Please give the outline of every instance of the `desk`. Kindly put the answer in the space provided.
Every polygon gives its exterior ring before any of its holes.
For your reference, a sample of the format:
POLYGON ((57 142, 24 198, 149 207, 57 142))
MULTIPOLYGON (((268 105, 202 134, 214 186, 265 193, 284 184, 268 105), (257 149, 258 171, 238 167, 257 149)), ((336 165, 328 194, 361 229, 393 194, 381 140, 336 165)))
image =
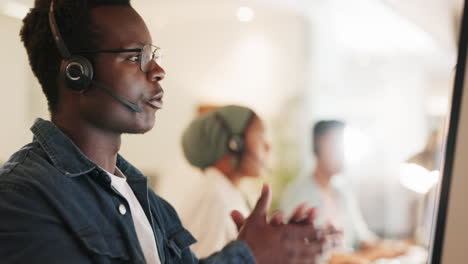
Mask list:
POLYGON ((403 252, 400 247, 393 249, 386 247, 380 247, 373 249, 363 250, 351 253, 337 253, 339 252, 332 253, 329 259, 326 263, 329 264, 423 264, 427 263, 428 255, 428 250, 422 246, 414 245, 407 245, 403 252))

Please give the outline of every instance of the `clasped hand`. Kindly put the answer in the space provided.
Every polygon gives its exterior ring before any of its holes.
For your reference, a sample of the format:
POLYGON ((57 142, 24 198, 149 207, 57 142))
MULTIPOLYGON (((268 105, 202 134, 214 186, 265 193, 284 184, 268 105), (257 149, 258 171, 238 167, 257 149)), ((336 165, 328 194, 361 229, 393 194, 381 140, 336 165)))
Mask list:
POLYGON ((239 211, 234 211, 230 214, 239 231, 238 239, 244 241, 250 248, 258 264, 316 264, 316 257, 320 254, 327 235, 335 234, 339 232, 332 227, 324 229, 319 229, 314 226, 315 212, 314 208, 307 208, 306 204, 299 205, 287 223, 284 221, 284 217, 281 212, 277 212, 268 220, 267 215, 271 202, 271 191, 268 185, 263 185, 262 193, 252 213, 246 219, 239 211))

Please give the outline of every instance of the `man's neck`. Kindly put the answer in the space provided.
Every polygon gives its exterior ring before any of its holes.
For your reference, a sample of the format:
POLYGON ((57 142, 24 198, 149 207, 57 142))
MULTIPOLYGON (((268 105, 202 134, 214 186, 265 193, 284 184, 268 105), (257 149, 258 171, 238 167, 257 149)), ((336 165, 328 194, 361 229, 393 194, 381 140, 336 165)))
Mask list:
POLYGON ((121 142, 121 134, 107 132, 92 125, 78 118, 65 118, 58 115, 52 115, 52 121, 63 133, 67 135, 87 158, 100 167, 111 173, 115 173, 117 154, 120 148, 121 142))
POLYGON ((333 175, 330 175, 323 170, 320 165, 318 165, 313 172, 312 178, 313 176, 313 178, 321 188, 325 188, 323 189, 329 188, 330 184, 330 180, 333 175))

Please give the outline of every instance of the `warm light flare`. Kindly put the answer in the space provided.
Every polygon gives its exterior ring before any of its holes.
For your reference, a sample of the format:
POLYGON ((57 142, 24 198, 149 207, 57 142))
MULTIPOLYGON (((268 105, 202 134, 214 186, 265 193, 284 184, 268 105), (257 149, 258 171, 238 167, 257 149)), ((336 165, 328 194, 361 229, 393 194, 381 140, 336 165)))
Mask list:
POLYGON ((439 180, 440 175, 440 171, 430 171, 419 165, 412 163, 405 163, 400 166, 400 183, 405 187, 413 191, 418 193, 423 194, 427 193, 432 187, 436 185, 439 180))

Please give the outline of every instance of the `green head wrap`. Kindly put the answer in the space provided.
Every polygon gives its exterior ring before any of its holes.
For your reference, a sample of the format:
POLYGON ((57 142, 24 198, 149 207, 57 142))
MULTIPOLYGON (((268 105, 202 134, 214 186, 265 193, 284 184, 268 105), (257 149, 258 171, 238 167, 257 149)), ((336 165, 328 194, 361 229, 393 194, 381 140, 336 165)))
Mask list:
POLYGON ((184 155, 190 164, 203 170, 208 167, 213 165, 217 161, 224 155, 229 152, 228 143, 229 137, 233 135, 243 135, 254 113, 251 109, 245 107, 234 105, 228 105, 201 115, 191 122, 189 126, 184 131, 182 139, 182 144, 184 155), (223 118, 221 121, 219 117, 223 118))

